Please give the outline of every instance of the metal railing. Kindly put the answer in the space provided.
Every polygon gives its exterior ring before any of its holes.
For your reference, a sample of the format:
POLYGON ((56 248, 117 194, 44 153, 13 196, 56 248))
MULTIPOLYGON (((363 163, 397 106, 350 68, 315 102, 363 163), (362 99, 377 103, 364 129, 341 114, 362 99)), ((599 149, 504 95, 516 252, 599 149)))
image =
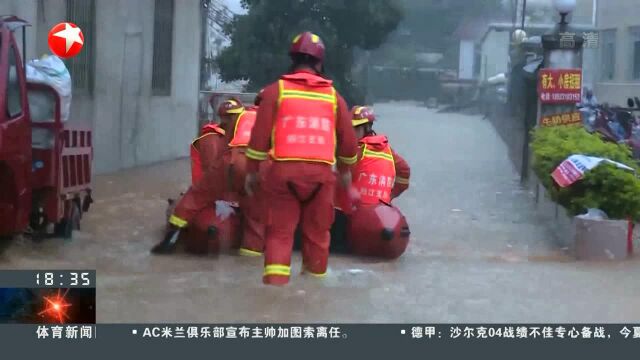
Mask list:
POLYGON ((199 91, 199 102, 198 121, 200 126, 201 126, 210 121, 216 121, 217 118, 216 111, 219 105, 223 102, 231 98, 236 98, 243 102, 246 105, 252 105, 255 99, 256 93, 231 92, 217 91, 199 91))

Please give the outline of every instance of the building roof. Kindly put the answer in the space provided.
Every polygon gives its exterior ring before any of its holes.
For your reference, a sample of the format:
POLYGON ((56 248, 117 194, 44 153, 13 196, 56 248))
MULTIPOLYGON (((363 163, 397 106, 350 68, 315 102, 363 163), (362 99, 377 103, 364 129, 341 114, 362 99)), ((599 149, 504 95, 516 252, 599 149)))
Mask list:
POLYGON ((475 19, 477 20, 463 21, 454 32, 453 35, 460 40, 471 40, 475 41, 479 40, 484 32, 485 32, 490 21, 481 19, 475 19))

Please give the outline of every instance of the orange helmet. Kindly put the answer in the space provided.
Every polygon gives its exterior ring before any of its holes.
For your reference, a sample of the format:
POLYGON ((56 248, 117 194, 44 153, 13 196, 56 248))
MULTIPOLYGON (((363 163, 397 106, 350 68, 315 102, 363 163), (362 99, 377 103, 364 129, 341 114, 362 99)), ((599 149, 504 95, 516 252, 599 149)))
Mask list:
POLYGON ((352 126, 355 127, 369 123, 373 124, 375 120, 375 116, 372 109, 366 106, 354 106, 351 111, 352 115, 352 126))
POLYGON ((230 99, 225 101, 218 107, 218 116, 223 116, 242 113, 244 111, 244 107, 242 103, 238 100, 234 99, 230 99))
POLYGON ((307 31, 302 33, 298 35, 294 38, 289 51, 289 55, 296 54, 305 54, 313 57, 323 62, 325 50, 325 46, 321 38, 317 35, 307 31))

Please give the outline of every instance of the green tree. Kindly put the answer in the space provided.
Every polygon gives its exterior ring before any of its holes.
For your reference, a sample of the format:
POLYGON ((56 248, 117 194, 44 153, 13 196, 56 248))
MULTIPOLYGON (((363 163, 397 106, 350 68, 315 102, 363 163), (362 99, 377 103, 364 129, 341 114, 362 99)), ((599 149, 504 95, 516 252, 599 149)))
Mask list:
POLYGON ((242 0, 242 6, 249 11, 244 15, 236 16, 225 30, 231 39, 231 45, 223 50, 217 59, 223 81, 248 80, 247 90, 255 91, 278 78, 289 67, 288 49, 294 36, 303 31, 311 31, 319 35, 324 41, 326 48, 325 68, 328 76, 334 80, 337 88, 350 104, 364 101, 364 91, 356 87, 350 75, 353 62, 353 48, 369 50, 377 48, 396 27, 402 18, 402 10, 398 0, 242 0))

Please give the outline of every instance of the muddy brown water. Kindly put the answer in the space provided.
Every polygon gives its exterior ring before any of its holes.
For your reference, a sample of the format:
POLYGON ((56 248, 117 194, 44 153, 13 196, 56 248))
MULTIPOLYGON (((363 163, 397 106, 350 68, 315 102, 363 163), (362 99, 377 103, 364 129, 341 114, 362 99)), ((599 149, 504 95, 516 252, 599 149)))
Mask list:
POLYGON ((200 257, 183 254, 165 257, 150 256, 149 249, 162 236, 167 198, 173 197, 189 185, 189 163, 186 159, 167 162, 96 177, 93 208, 82 218, 82 228, 71 241, 51 239, 38 244, 23 238, 15 238, 0 255, 0 269, 97 269, 97 318, 99 322, 448 322, 636 322, 640 320, 640 284, 635 277, 640 267, 637 259, 613 263, 582 263, 574 261, 569 253, 555 245, 548 230, 534 219, 530 195, 519 188, 517 177, 508 160, 505 147, 489 123, 477 116, 437 113, 408 102, 376 105, 379 132, 388 134, 395 149, 406 157, 412 166, 411 189, 396 202, 407 217, 412 229, 412 240, 406 253, 398 261, 388 262, 344 256, 331 256, 329 276, 322 280, 299 275, 300 259, 298 253, 293 256, 293 274, 291 284, 282 288, 265 287, 261 282, 262 260, 231 255, 200 257))

